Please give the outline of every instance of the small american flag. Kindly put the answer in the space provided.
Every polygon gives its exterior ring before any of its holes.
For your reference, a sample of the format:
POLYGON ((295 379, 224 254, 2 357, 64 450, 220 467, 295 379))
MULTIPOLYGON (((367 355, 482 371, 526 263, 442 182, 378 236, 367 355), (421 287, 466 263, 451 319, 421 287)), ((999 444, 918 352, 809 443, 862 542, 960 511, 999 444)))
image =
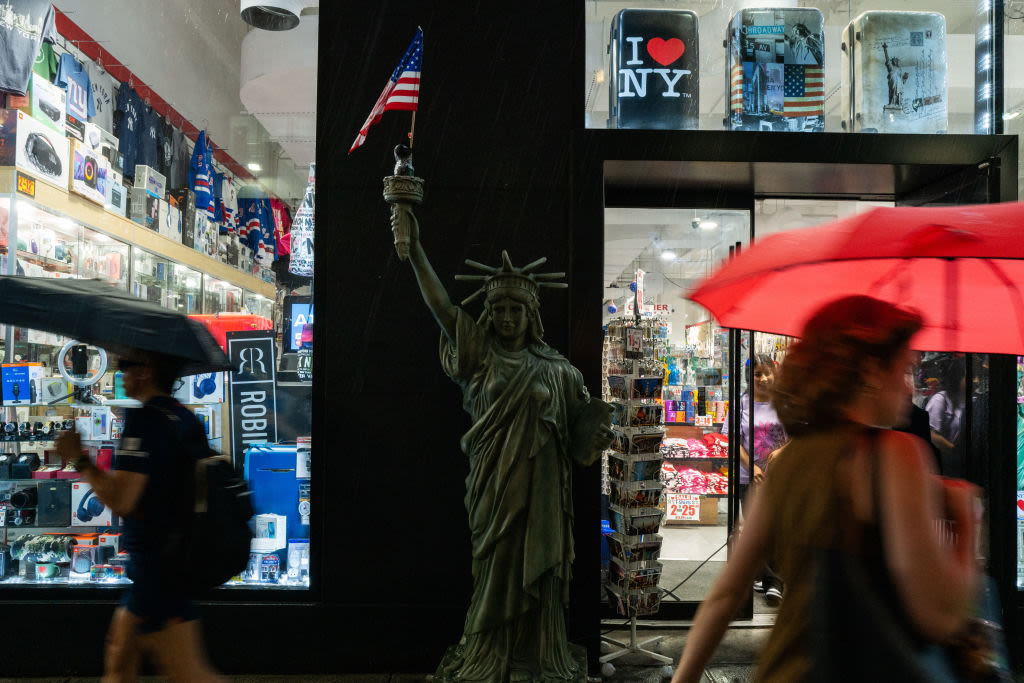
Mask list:
POLYGON ((734 61, 731 71, 730 78, 730 107, 731 111, 743 111, 743 86, 744 76, 742 63, 738 61, 734 61))
POLYGON ((822 66, 788 65, 784 66, 784 107, 783 116, 792 117, 823 115, 824 91, 824 74, 822 66))
POLYGON ((423 47, 423 31, 419 29, 399 64, 395 69, 352 145, 349 154, 365 142, 368 129, 380 121, 384 112, 390 110, 400 110, 417 111, 423 47))

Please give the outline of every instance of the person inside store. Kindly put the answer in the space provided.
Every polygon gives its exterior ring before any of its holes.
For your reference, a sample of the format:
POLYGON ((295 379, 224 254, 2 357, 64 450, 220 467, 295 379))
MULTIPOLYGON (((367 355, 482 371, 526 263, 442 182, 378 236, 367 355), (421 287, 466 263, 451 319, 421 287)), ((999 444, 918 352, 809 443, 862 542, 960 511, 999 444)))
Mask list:
POLYGON ((138 351, 122 355, 118 362, 126 395, 143 403, 143 408, 125 410, 124 428, 112 471, 100 470, 83 451, 80 436, 73 432, 63 433, 55 445, 63 461, 75 463, 82 479, 90 485, 95 495, 122 520, 123 545, 129 553, 128 576, 132 580, 113 616, 106 638, 103 682, 136 681, 141 655, 151 658, 160 672, 173 681, 223 681, 210 665, 201 641, 197 604, 181 583, 173 561, 166 557, 173 520, 190 465, 181 459, 194 457, 175 449, 172 420, 179 421, 185 439, 202 439, 205 444, 205 431, 194 414, 170 396, 181 369, 180 361, 161 354, 138 351))
POLYGON ((962 427, 966 396, 966 381, 965 362, 962 356, 933 363, 939 383, 939 389, 928 398, 923 408, 928 412, 931 442, 938 450, 943 465, 942 470, 953 476, 960 476, 963 471, 961 440, 962 427))
MULTIPOLYGON (((749 430, 750 422, 749 394, 744 393, 740 400, 740 480, 738 492, 745 516, 747 512, 747 503, 750 487, 760 485, 764 480, 769 460, 789 439, 772 403, 772 395, 779 364, 768 354, 755 354, 751 360, 753 366, 752 379, 754 406, 753 461, 746 447, 751 443, 749 430)), ((778 605, 783 596, 783 583, 766 563, 761 575, 756 578, 753 584, 754 591, 764 594, 766 602, 772 606, 778 605)), ((727 415, 722 431, 725 436, 729 435, 729 420, 727 415)))
POLYGON ((484 282, 484 314, 476 319, 454 304, 427 259, 412 212, 409 260, 425 302, 440 326, 440 354, 443 370, 462 389, 464 406, 473 424, 460 442, 470 464, 465 500, 470 526, 473 586, 461 641, 447 652, 435 674, 434 681, 572 680, 581 674, 575 656, 567 641, 565 619, 573 557, 572 465, 593 465, 612 441, 610 405, 589 397, 580 372, 544 341, 538 298, 539 286, 550 278, 529 274, 529 267, 515 268, 504 251, 501 267, 486 267, 487 276, 475 276, 484 282))
POLYGON ((762 486, 754 490, 746 523, 725 568, 696 614, 672 683, 698 682, 707 662, 747 594, 746 590, 768 556, 776 558, 788 592, 757 665, 756 680, 797 681, 815 679, 824 670, 842 680, 864 680, 857 668, 875 665, 881 645, 849 639, 853 614, 832 614, 820 608, 823 587, 837 575, 825 558, 838 557, 863 565, 866 591, 844 593, 840 610, 854 611, 868 593, 885 597, 880 603, 898 614, 891 619, 917 643, 945 643, 962 629, 970 616, 979 581, 975 552, 980 490, 965 481, 938 478, 926 444, 911 435, 878 427, 891 425, 901 418, 910 394, 906 373, 913 358, 909 342, 922 325, 921 316, 870 297, 854 296, 828 303, 810 318, 782 365, 774 396, 775 408, 791 439, 762 486), (944 543, 932 529, 935 519, 953 519, 961 533, 944 543))

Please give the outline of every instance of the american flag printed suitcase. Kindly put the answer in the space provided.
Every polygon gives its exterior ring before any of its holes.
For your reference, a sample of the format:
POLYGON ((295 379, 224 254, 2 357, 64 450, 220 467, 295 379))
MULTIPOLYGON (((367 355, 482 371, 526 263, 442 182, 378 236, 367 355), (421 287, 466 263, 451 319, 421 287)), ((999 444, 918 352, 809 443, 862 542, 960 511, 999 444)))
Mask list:
POLYGON ((623 9, 613 18, 609 46, 611 79, 608 127, 638 129, 697 129, 699 124, 699 50, 696 14, 692 11, 668 9, 623 9))
POLYGON ((809 131, 818 132, 824 131, 824 24, 822 12, 813 8, 767 8, 763 9, 744 9, 734 16, 728 27, 725 44, 727 53, 726 86, 728 107, 726 127, 735 130, 809 131))
POLYGON ((943 14, 931 12, 871 11, 860 14, 844 29, 841 57, 842 126, 846 131, 892 133, 946 133, 948 128, 948 103, 946 49, 946 23, 943 14))

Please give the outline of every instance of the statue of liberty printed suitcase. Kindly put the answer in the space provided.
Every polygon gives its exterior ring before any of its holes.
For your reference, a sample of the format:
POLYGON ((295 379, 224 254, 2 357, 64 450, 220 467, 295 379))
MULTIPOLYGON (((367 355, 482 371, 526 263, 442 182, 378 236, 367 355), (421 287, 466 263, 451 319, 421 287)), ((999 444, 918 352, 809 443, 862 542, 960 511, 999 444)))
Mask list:
POLYGON ((728 106, 726 126, 733 130, 807 131, 818 132, 824 131, 824 24, 822 12, 813 8, 768 8, 764 9, 745 9, 737 13, 729 24, 725 43, 727 52, 726 87, 728 106))
POLYGON ((946 23, 943 14, 932 12, 872 11, 860 14, 845 29, 843 35, 841 73, 843 130, 855 132, 905 133, 946 133, 948 128, 948 104, 946 50, 946 23))
POLYGON ((612 21, 609 46, 611 79, 608 127, 636 129, 697 129, 699 124, 699 52, 696 14, 692 11, 667 9, 623 9, 612 21))

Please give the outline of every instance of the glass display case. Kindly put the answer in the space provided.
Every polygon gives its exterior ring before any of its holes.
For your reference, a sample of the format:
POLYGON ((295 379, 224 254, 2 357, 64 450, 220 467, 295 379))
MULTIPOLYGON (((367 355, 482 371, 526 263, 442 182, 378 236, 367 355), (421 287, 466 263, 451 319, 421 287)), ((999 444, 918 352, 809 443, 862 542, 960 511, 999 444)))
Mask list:
POLYGON ((186 314, 199 312, 202 278, 202 274, 198 271, 141 249, 134 249, 132 277, 132 293, 136 296, 156 303, 166 308, 173 309, 186 314))
POLYGON ((82 233, 80 275, 85 278, 97 278, 105 280, 124 290, 128 289, 129 281, 130 245, 115 239, 99 231, 84 227, 82 233))
POLYGON ((251 314, 256 315, 273 320, 273 300, 247 291, 245 293, 244 305, 245 310, 251 314))
POLYGON ((219 279, 203 274, 203 313, 208 314, 231 312, 241 312, 243 308, 243 289, 219 279))

